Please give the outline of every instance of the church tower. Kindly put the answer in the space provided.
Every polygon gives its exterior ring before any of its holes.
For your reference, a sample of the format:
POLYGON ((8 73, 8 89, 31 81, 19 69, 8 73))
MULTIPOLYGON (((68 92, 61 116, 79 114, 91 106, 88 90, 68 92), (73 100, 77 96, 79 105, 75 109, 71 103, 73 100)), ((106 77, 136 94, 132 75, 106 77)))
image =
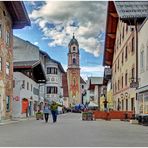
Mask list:
POLYGON ((69 50, 68 55, 68 63, 67 76, 68 84, 69 100, 69 105, 73 105, 77 104, 81 102, 80 93, 80 73, 79 56, 79 45, 77 39, 76 41, 74 34, 73 37, 70 42, 68 46, 69 50))

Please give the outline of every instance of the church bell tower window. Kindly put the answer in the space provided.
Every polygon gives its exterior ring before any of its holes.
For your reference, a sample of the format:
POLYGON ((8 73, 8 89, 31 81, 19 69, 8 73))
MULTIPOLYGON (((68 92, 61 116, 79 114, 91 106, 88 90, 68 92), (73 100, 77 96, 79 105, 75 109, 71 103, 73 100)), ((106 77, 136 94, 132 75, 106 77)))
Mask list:
POLYGON ((73 64, 76 64, 76 60, 77 59, 73 58, 73 64))

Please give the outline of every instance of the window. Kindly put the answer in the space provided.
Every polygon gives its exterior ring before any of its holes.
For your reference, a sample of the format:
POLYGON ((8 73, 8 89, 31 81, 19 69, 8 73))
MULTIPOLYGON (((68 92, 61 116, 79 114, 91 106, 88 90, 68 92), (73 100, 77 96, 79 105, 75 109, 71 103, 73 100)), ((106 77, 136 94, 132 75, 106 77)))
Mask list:
POLYGON ((77 50, 75 49, 77 48, 73 47, 73 51, 77 50))
POLYGON ((7 30, 6 32, 6 43, 9 47, 10 43, 10 34, 7 30))
POLYGON ((135 50, 134 41, 134 36, 132 39, 132 52, 136 51, 135 50))
POLYGON ((122 53, 122 66, 124 62, 124 50, 122 53))
POLYGON ((126 111, 128 111, 128 99, 126 99, 126 111))
POLYGON ((132 78, 134 78, 135 70, 134 66, 132 69, 132 78))
POLYGON ((2 38, 2 24, 0 24, 0 38, 2 38))
POLYGON ((0 57, 0 71, 2 71, 2 57, 0 57))
POLYGON ((6 111, 9 112, 10 110, 10 96, 6 96, 6 111))
POLYGON ((122 39, 124 39, 124 27, 123 25, 122 35, 122 39))
POLYGON ((134 111, 134 98, 131 98, 131 111, 134 111))
POLYGON ((127 86, 127 73, 126 71, 125 78, 125 86, 127 86))
POLYGON ((27 90, 29 90, 29 82, 27 82, 27 90))
POLYGON ((120 80, 118 80, 118 90, 120 90, 120 80))
POLYGON ((119 58, 118 60, 118 71, 119 69, 119 58))
POLYGON ((128 25, 126 23, 126 34, 128 31, 128 25))
POLYGON ((9 75, 10 71, 10 63, 8 62, 6 62, 6 74, 9 75))
POLYGON ((57 68, 51 67, 47 67, 47 74, 57 74, 58 72, 57 68))
POLYGON ((32 83, 31 85, 31 92, 32 90, 32 83))
POLYGON ((22 88, 25 88, 25 80, 23 80, 22 83, 22 88))
POLYGON ((82 85, 82 90, 84 87, 84 85, 82 85))
POLYGON ((123 87, 123 75, 122 77, 122 89, 123 87))
POLYGON ((115 74, 116 72, 116 63, 115 65, 115 74))
POLYGON ((127 51, 128 53, 127 48, 127 47, 126 45, 125 52, 125 58, 127 61, 128 56, 127 58, 127 51))
POLYGON ((140 64, 141 72, 144 71, 144 50, 142 50, 140 54, 140 64))
POLYGON ((48 86, 47 89, 47 94, 57 94, 58 92, 58 91, 57 87, 52 86, 48 86))
POLYGON ((76 64, 76 60, 77 59, 73 58, 73 64, 76 64))
POLYGON ((122 112, 124 109, 124 100, 122 100, 122 112))

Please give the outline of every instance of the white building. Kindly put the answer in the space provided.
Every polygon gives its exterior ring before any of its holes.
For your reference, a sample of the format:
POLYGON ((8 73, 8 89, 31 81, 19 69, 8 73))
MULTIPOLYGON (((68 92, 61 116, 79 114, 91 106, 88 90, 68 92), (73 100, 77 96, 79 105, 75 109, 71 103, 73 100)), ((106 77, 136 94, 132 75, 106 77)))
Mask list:
POLYGON ((86 83, 80 75, 80 82, 81 94, 80 92, 81 98, 81 103, 84 104, 87 102, 87 84, 86 83))
POLYGON ((44 62, 45 64, 45 59, 43 55, 41 53, 39 48, 31 43, 20 38, 14 36, 14 58, 13 62, 14 70, 14 82, 15 88, 14 86, 13 101, 13 117, 19 117, 23 116, 28 112, 30 116, 34 115, 34 112, 37 111, 37 105, 39 105, 39 109, 43 109, 44 95, 44 90, 43 88, 40 94, 40 90, 41 86, 46 82, 45 67, 44 62), (24 88, 21 87, 23 86, 24 88))
POLYGON ((63 75, 65 71, 64 70, 62 66, 58 61, 54 60, 45 52, 41 51, 41 52, 44 56, 46 60, 45 61, 45 69, 46 69, 45 71, 47 80, 45 88, 45 97, 50 103, 53 100, 59 103, 63 104, 63 95, 62 78, 62 73, 63 75))
POLYGON ((87 100, 88 100, 96 104, 100 105, 101 90, 103 83, 103 77, 88 77, 87 88, 88 86, 87 93, 87 100))
POLYGON ((37 105, 39 98, 39 84, 37 83, 33 80, 22 73, 20 72, 14 72, 14 78, 13 95, 12 112, 12 116, 16 118, 18 118, 26 116, 26 110, 28 110, 28 114, 29 116, 33 116, 35 112, 36 110, 37 112, 37 105))
POLYGON ((137 91, 138 95, 137 112, 138 113, 146 113, 144 114, 148 113, 148 19, 147 17, 141 26, 140 26, 138 34, 138 73, 139 83, 139 87, 137 91))

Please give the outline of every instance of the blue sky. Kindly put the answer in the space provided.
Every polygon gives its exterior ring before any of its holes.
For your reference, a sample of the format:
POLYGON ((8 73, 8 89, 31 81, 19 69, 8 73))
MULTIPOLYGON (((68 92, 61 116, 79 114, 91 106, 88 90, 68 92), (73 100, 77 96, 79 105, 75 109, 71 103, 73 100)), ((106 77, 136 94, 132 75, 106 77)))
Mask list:
POLYGON ((107 10, 106 2, 96 1, 98 2, 93 2, 89 1, 85 2, 73 1, 68 2, 62 1, 63 2, 45 1, 46 2, 40 1, 24 1, 29 16, 31 21, 31 26, 28 26, 23 29, 19 30, 14 30, 14 35, 15 35, 36 45, 42 50, 46 51, 52 58, 60 62, 66 71, 68 58, 67 56, 68 50, 68 44, 74 32, 75 36, 79 43, 80 49, 80 56, 81 76, 85 79, 90 76, 103 76, 103 69, 102 64, 104 45, 105 28, 106 14, 106 8, 107 10))

